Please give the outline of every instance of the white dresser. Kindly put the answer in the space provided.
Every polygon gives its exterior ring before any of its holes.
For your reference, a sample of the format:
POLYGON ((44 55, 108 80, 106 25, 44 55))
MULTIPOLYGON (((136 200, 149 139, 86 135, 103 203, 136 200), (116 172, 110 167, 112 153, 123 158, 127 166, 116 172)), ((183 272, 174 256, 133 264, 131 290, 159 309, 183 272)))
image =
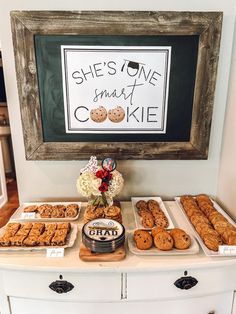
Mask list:
MULTIPOLYGON (((121 262, 82 262, 79 257, 80 231, 74 246, 65 250, 65 256, 61 258, 46 258, 45 252, 0 252, 0 314, 75 314, 79 313, 86 314, 102 313, 125 314, 131 313, 142 314, 210 314, 236 314, 236 305, 234 305, 234 291, 236 287, 236 257, 206 257, 201 249, 197 255, 175 256, 137 256, 127 251, 127 257, 121 262), (182 277, 183 284, 179 289, 173 284, 182 277), (198 280, 195 286, 191 287, 191 280, 190 276, 198 280), (53 291, 49 286, 53 282, 57 292, 53 291), (69 288, 74 287, 69 292, 63 292, 69 288)), ((165 202, 175 224, 187 230, 189 227, 185 218, 173 202, 165 202)), ((130 203, 122 203, 124 222, 127 230, 132 230, 135 226, 130 203)), ((79 218, 79 231, 82 224, 82 219, 79 218)))

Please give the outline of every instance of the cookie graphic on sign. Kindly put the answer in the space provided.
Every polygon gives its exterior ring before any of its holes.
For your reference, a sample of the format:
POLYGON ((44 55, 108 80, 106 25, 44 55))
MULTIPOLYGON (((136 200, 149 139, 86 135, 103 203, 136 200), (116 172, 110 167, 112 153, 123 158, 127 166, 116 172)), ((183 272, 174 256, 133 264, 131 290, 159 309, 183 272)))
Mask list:
POLYGON ((108 112, 108 116, 109 120, 115 123, 119 123, 120 122, 124 119, 125 115, 125 113, 124 109, 120 106, 116 106, 114 109, 110 109, 108 112))
POLYGON ((107 113, 106 109, 102 106, 98 106, 100 107, 91 110, 90 113, 90 118, 95 122, 100 123, 105 121, 107 117, 107 113))

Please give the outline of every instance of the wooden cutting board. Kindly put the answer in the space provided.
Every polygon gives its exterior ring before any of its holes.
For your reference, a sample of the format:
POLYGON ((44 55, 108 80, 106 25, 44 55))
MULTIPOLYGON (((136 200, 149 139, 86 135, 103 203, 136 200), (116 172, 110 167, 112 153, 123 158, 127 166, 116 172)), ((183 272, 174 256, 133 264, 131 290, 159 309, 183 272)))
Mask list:
POLYGON ((126 254, 124 246, 120 247, 112 253, 92 253, 89 249, 85 247, 83 243, 80 244, 80 249, 79 256, 81 260, 91 262, 100 261, 104 262, 119 261, 125 258, 126 254))

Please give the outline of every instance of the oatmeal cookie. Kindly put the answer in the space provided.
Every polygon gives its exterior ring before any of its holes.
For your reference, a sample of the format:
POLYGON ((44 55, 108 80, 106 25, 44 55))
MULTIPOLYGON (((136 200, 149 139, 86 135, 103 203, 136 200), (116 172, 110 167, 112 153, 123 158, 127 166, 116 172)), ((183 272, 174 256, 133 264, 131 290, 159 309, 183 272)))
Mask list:
POLYGON ((36 205, 28 205, 30 206, 26 206, 23 211, 27 213, 28 212, 37 212, 38 208, 38 206, 36 205))
POLYGON ((53 206, 50 204, 43 204, 38 207, 38 211, 42 219, 43 218, 49 218, 51 217, 52 209, 53 211, 53 206))
POLYGON ((104 207, 96 207, 92 205, 88 204, 85 211, 84 216, 84 223, 85 223, 94 219, 101 218, 105 217, 104 216, 104 207))
POLYGON ((65 217, 73 218, 77 216, 78 212, 78 208, 79 208, 77 204, 70 204, 66 206, 65 215, 65 217))
POLYGON ((236 231, 234 230, 228 229, 228 228, 223 232, 222 236, 221 234, 224 243, 229 245, 230 239, 230 237, 232 241, 233 237, 236 237, 236 231))
POLYGON ((53 208, 51 215, 52 218, 64 218, 65 216, 65 210, 64 212, 63 208, 59 208, 55 207, 57 208, 53 208))
POLYGON ((215 251, 218 251, 219 245, 223 245, 221 244, 223 243, 220 237, 209 234, 208 234, 203 237, 203 240, 208 249, 215 251))

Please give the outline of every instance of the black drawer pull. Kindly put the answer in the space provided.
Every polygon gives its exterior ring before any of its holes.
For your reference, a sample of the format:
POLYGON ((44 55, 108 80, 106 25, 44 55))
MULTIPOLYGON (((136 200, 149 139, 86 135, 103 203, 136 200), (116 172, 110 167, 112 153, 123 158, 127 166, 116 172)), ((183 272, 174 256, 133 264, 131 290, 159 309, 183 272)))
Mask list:
POLYGON ((178 279, 174 282, 174 285, 178 288, 185 290, 187 290, 193 287, 198 283, 197 279, 194 279, 196 278, 189 276, 185 276, 187 277, 182 277, 178 279))
POLYGON ((49 285, 49 288, 57 293, 62 294, 62 293, 66 293, 72 290, 74 287, 70 282, 63 280, 57 280, 53 282, 49 285))

